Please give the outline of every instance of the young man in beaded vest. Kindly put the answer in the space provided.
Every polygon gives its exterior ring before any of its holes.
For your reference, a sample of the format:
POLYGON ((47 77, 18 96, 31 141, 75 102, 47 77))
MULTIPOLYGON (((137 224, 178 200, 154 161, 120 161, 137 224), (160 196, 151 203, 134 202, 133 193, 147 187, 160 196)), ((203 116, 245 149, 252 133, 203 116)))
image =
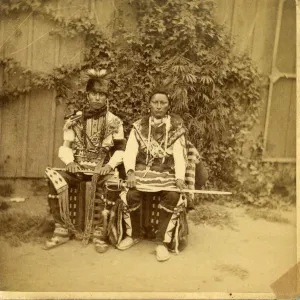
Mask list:
POLYGON ((129 189, 127 193, 121 197, 124 202, 123 217, 126 224, 126 237, 116 246, 121 250, 128 249, 139 241, 142 235, 141 212, 141 202, 147 195, 155 190, 160 195, 158 228, 156 234, 156 257, 158 261, 164 261, 170 258, 168 247, 177 228, 184 226, 187 235, 187 225, 185 215, 185 208, 186 204, 184 199, 179 191, 185 188, 185 179, 187 163, 186 139, 185 138, 186 129, 180 116, 168 113, 170 108, 170 100, 168 95, 164 89, 160 87, 154 90, 150 98, 149 107, 149 115, 142 118, 134 123, 128 139, 124 156, 124 165, 128 176, 127 185, 129 189), (174 191, 165 191, 166 188, 178 189, 178 192, 174 191))
POLYGON ((54 218, 55 226, 53 236, 45 245, 44 249, 49 249, 63 244, 70 240, 70 237, 73 233, 83 239, 83 242, 86 246, 91 236, 95 247, 96 251, 102 253, 108 249, 107 236, 107 220, 109 212, 119 193, 110 193, 110 198, 108 198, 104 186, 105 182, 114 176, 114 169, 122 164, 126 142, 124 136, 122 121, 116 116, 109 111, 109 88, 110 82, 106 77, 106 70, 89 70, 87 73, 89 77, 86 86, 86 104, 82 111, 79 111, 68 117, 63 128, 63 134, 64 140, 63 144, 59 149, 59 158, 64 162, 66 166, 64 171, 56 171, 50 168, 46 168, 46 174, 50 180, 50 188, 48 200, 51 212, 54 218), (85 229, 82 236, 75 228, 70 219, 69 213, 68 194, 69 188, 76 186, 81 180, 88 181, 92 181, 91 186, 90 203, 87 210, 85 229), (100 199, 100 208, 102 212, 98 224, 93 224, 93 213, 95 198, 100 199))

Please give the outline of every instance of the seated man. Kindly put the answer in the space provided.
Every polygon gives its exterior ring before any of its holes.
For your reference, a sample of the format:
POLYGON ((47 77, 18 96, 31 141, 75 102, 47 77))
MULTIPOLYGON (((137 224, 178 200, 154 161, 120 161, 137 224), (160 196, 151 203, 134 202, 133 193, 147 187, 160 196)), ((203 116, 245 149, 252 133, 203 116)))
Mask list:
MULTIPOLYGON (((48 201, 55 223, 55 229, 52 239, 46 242, 45 249, 50 249, 66 242, 70 239, 71 234, 79 234, 70 220, 68 198, 68 192, 69 188, 75 186, 81 181, 92 181, 90 200, 87 211, 85 230, 82 237, 84 244, 87 244, 91 235, 97 252, 105 252, 108 248, 106 241, 107 217, 114 199, 107 199, 107 194, 104 190, 104 183, 114 175, 114 169, 122 163, 125 144, 122 121, 108 110, 109 82, 106 78, 106 70, 99 71, 89 70, 88 73, 89 78, 86 85, 86 104, 83 110, 76 113, 69 117, 66 122, 64 128, 64 140, 63 144, 59 149, 59 157, 66 165, 65 171, 56 171, 47 167, 46 174, 51 181, 48 201), (92 226, 94 205, 95 197, 100 200, 100 207, 102 212, 100 220, 96 226, 92 226)), ((119 195, 113 194, 113 198, 119 195)))
POLYGON ((158 191, 161 200, 159 204, 160 211, 159 218, 158 229, 156 233, 156 256, 158 261, 163 261, 168 260, 170 256, 166 243, 170 243, 170 237, 175 229, 174 221, 178 211, 183 207, 178 204, 183 202, 181 193, 179 191, 185 187, 185 177, 187 161, 185 134, 185 130, 182 119, 178 116, 173 114, 169 115, 170 102, 167 93, 163 90, 159 90, 154 91, 150 99, 150 115, 143 118, 134 123, 129 137, 124 156, 124 165, 128 176, 127 185, 129 189, 124 200, 127 214, 125 219, 127 230, 126 229, 127 236, 117 245, 118 249, 123 250, 127 249, 138 242, 141 235, 141 225, 140 221, 141 213, 140 207, 141 201, 146 195, 145 191, 150 192, 158 191), (175 191, 165 191, 168 189, 175 189, 175 191))

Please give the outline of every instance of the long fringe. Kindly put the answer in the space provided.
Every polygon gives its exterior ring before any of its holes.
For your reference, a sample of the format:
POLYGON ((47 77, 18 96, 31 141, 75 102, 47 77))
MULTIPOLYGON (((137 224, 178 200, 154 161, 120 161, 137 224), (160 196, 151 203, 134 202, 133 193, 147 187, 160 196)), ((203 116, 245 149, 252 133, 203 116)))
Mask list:
POLYGON ((174 212, 174 210, 171 210, 165 207, 160 204, 159 203, 158 208, 161 209, 165 210, 165 211, 173 214, 174 212))
POLYGON ((118 228, 118 232, 119 234, 117 243, 118 245, 121 241, 123 236, 123 225, 122 227, 123 215, 122 210, 120 210, 120 213, 118 217, 118 225, 117 223, 118 228))
POLYGON ((69 205, 69 196, 68 189, 66 189, 59 194, 58 193, 58 198, 60 213, 62 220, 67 227, 67 229, 73 233, 76 237, 77 239, 81 239, 82 237, 82 233, 77 230, 76 229, 73 224, 70 218, 69 205))
POLYGON ((92 177, 90 200, 90 201, 87 212, 86 219, 86 223, 85 230, 83 236, 82 243, 85 248, 88 244, 92 229, 93 220, 94 210, 95 197, 97 184, 99 176, 99 174, 94 174, 92 177))
POLYGON ((176 223, 175 234, 175 251, 178 256, 179 253, 179 230, 180 220, 179 216, 176 223))
POLYGON ((103 233, 104 237, 103 238, 105 239, 107 235, 108 223, 108 216, 109 212, 106 208, 102 211, 103 221, 103 233))

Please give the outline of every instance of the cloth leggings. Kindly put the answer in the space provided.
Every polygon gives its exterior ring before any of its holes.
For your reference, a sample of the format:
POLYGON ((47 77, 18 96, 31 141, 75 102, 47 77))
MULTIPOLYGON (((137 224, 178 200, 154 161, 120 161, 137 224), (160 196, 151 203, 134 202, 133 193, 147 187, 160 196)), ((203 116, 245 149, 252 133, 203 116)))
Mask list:
MULTIPOLYGON (((58 198, 56 197, 57 193, 52 183, 50 181, 49 188, 49 192, 48 201, 49 207, 55 223, 63 227, 66 227, 61 217, 59 205, 58 198)), ((64 171, 59 171, 60 175, 64 178, 70 188, 72 187, 76 187, 80 182, 85 181, 91 181, 91 176, 87 175, 82 175, 78 176, 72 173, 64 171)), ((100 218, 94 226, 94 231, 98 231, 97 237, 99 233, 103 227, 103 221, 104 219, 101 213, 105 209, 104 202, 100 198, 98 193, 95 195, 99 202, 98 211, 100 210, 100 218)), ((114 176, 109 174, 104 176, 100 176, 98 181, 97 188, 101 187, 102 193, 104 184, 109 178, 114 176)), ((119 192, 110 192, 108 196, 109 196, 109 200, 114 201, 117 199, 119 192)), ((108 205, 105 208, 109 209, 112 207, 108 205)))
MULTIPOLYGON (((178 202, 180 197, 180 193, 176 192, 161 191, 157 194, 161 197, 160 206, 164 208, 160 208, 159 218, 158 229, 156 233, 156 240, 155 238, 157 244, 162 244, 164 241, 167 228, 169 223, 172 216, 172 213, 178 202)), ((141 208, 133 209, 140 205, 142 200, 146 195, 147 193, 139 191, 135 189, 130 189, 127 193, 126 199, 129 210, 134 209, 130 213, 131 222, 132 230, 132 238, 140 238, 142 234, 141 222, 141 208)))

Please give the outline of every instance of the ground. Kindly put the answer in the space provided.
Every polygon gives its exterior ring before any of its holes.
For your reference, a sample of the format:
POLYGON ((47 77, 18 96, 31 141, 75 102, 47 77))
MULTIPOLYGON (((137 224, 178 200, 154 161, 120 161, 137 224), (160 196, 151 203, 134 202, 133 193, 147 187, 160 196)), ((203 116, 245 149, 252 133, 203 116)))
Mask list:
MULTIPOLYGON (((82 247, 79 241, 73 240, 62 246, 48 251, 42 250, 40 242, 15 243, 11 236, 0 236, 1 241, 0 254, 0 290, 7 291, 50 292, 54 291, 93 292, 211 292, 260 293, 272 293, 270 285, 288 270, 296 264, 296 215, 295 208, 291 207, 286 211, 269 211, 209 203, 204 203, 199 206, 198 210, 206 211, 206 215, 210 214, 210 218, 198 218, 194 211, 189 217, 190 230, 188 247, 178 255, 173 254, 168 262, 158 263, 155 258, 155 245, 149 241, 144 241, 127 250, 122 252, 111 247, 105 254, 96 253, 91 243, 87 248, 82 247)), ((44 215, 48 213, 45 190, 41 188, 30 195, 21 190, 15 192, 15 196, 27 196, 26 202, 14 203, 5 211, 14 213, 22 211, 29 215, 44 215)))

